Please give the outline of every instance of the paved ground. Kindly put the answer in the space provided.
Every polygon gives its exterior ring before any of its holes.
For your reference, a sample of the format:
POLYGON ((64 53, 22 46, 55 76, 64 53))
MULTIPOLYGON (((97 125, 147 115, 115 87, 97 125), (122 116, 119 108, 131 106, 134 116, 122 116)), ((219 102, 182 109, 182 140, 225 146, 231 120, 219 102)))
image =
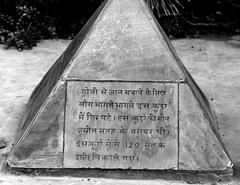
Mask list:
MULTIPOLYGON (((107 185, 184 185, 189 183, 176 181, 154 180, 122 180, 102 179, 88 179, 70 178, 66 177, 60 178, 52 178, 49 180, 51 178, 33 178, 26 177, 22 178, 13 178, 1 181, 0 179, 0 184, 9 185, 57 185, 107 185)), ((203 183, 206 185, 214 185, 217 183, 211 182, 209 183, 203 183)), ((224 183, 224 185, 233 185, 233 181, 228 183, 224 183)))
MULTIPOLYGON (((172 41, 181 59, 196 81, 205 93, 212 105, 213 110, 215 111, 219 122, 219 127, 223 140, 235 166, 240 166, 240 115, 239 113, 240 107, 240 43, 237 39, 184 39, 172 41)), ((0 45, 0 136, 0 140, 4 140, 8 146, 4 149, 0 149, 0 163, 3 163, 5 157, 14 142, 15 137, 20 119, 29 96, 43 76, 64 50, 70 41, 62 40, 49 40, 40 43, 37 47, 32 50, 20 52, 13 50, 4 50, 2 45, 0 45)), ((0 184, 26 184, 51 185, 56 184, 60 185, 77 184, 99 184, 97 185, 105 184, 109 185, 116 184, 131 184, 147 185, 152 184, 165 185, 186 184, 186 182, 159 180, 122 180, 100 179, 81 179, 70 177, 60 177, 56 178, 44 177, 14 176, 10 174, 0 173, 0 184)), ((240 175, 236 174, 232 181, 223 184, 240 185, 240 175)), ((204 184, 210 184, 215 185, 214 181, 204 184)))

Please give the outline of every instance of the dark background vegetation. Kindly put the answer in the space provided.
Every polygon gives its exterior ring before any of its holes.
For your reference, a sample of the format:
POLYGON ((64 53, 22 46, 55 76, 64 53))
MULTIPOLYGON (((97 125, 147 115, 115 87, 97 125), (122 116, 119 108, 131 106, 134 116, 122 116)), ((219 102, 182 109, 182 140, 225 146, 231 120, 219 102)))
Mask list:
MULTIPOLYGON (((94 12, 103 0, 0 0, 0 43, 5 45, 8 48, 13 46, 20 50, 32 48, 38 42, 42 39, 60 38, 67 39, 72 39, 80 30, 85 23, 94 12)), ((202 35, 226 36, 234 34, 240 34, 240 4, 239 0, 146 0, 156 17, 168 36, 177 38, 189 36, 192 37, 198 37, 202 35)))

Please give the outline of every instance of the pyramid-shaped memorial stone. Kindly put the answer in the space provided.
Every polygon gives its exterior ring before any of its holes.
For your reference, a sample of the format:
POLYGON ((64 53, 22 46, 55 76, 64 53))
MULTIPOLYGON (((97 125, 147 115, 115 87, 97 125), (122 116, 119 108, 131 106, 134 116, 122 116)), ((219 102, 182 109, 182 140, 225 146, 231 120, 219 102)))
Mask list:
POLYGON ((19 135, 7 161, 11 167, 32 168, 91 168, 114 169, 196 170, 200 171, 211 170, 223 171, 232 166, 221 139, 217 126, 216 119, 211 110, 207 99, 192 78, 177 56, 172 46, 146 4, 143 0, 109 0, 104 2, 62 55, 52 67, 34 91, 29 100, 19 131, 19 135))

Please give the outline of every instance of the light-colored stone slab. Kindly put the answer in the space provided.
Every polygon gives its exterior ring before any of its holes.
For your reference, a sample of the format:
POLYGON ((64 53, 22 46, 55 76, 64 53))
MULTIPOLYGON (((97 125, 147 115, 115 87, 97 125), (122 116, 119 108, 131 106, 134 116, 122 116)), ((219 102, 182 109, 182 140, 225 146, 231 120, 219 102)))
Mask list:
POLYGON ((16 142, 17 147, 11 157, 8 159, 10 166, 14 167, 33 168, 62 168, 63 148, 63 131, 64 111, 65 101, 66 83, 61 83, 51 96, 42 110, 37 117, 35 122, 30 125, 29 130, 25 136, 24 135, 16 142))
POLYGON ((168 39, 150 12, 143 0, 110 0, 105 2, 49 71, 31 95, 27 108, 20 127, 19 137, 8 159, 9 164, 16 167, 43 168, 98 168, 145 169, 222 170, 232 166, 221 140, 216 119, 205 96, 181 62, 168 39), (66 89, 59 88, 59 83, 68 84, 66 89), (179 123, 181 128, 179 137, 179 123), (181 88, 179 93, 179 83, 181 88))
POLYGON ((176 83, 152 83, 120 82, 68 82, 65 127, 65 140, 64 163, 64 168, 120 168, 143 169, 177 169, 178 144, 178 139, 177 124, 178 116, 177 112, 178 86, 176 83))
POLYGON ((188 86, 185 84, 180 84, 179 91, 179 125, 180 129, 179 134, 179 169, 182 170, 225 170, 232 165, 232 164, 223 147, 220 143, 210 126, 210 124, 205 116, 198 103, 188 86))
POLYGON ((97 80, 120 80, 143 81, 159 80, 172 81, 184 80, 184 76, 177 64, 162 35, 159 31, 147 6, 143 0, 109 0, 106 7, 93 26, 90 32, 86 37, 84 41, 75 54, 72 60, 72 64, 65 76, 68 79, 97 80))

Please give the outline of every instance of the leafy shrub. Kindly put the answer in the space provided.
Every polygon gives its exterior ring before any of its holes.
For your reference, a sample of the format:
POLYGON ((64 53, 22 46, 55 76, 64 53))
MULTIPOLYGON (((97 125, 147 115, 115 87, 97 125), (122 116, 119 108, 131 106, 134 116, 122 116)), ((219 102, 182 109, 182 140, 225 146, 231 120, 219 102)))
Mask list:
POLYGON ((0 14, 0 42, 6 45, 6 48, 13 46, 20 50, 25 49, 29 49, 36 45, 39 40, 43 38, 50 38, 55 36, 55 32, 56 28, 54 26, 54 18, 47 15, 43 15, 38 6, 34 5, 33 1, 20 0, 16 0, 12 5, 12 7, 10 7, 11 11, 9 12, 2 10, 0 14))
MULTIPOLYGON (((73 38, 79 31, 84 24, 93 13, 99 5, 103 0, 85 0, 81 2, 81 6, 79 6, 79 2, 75 0, 27 0, 1 0, 0 9, 0 43, 5 44, 6 48, 12 47, 16 47, 18 50, 29 49, 36 45, 37 42, 42 39, 47 39, 56 37, 59 38, 73 38)), ((181 5, 179 4, 178 0, 146 0, 149 5, 151 6, 152 10, 157 12, 158 16, 160 16, 160 12, 163 12, 163 14, 173 14, 178 13, 177 6, 181 5), (165 1, 171 6, 162 6, 158 2, 165 1), (173 4, 169 4, 170 1, 173 4)))
MULTIPOLYGON (((42 39, 61 38, 73 38, 97 8, 103 0, 86 0, 82 1, 72 0, 0 0, 0 43, 5 45, 7 48, 12 47, 16 47, 18 50, 29 49, 36 45, 37 42, 42 39)), ((221 30, 231 33, 237 28, 234 26, 239 24, 239 18, 240 14, 239 8, 234 11, 231 4, 234 4, 237 9, 238 5, 234 2, 238 0, 212 0, 208 2, 208 9, 205 8, 206 4, 202 3, 202 0, 144 0, 147 2, 165 31, 169 35, 176 37, 182 37, 188 34, 194 34, 199 31, 205 33, 206 27, 210 25, 210 29, 221 30), (223 20, 223 17, 228 17, 228 20, 224 20, 232 24, 224 27, 220 26, 214 27, 215 23, 223 20), (205 24, 201 24, 202 21, 205 24)))

